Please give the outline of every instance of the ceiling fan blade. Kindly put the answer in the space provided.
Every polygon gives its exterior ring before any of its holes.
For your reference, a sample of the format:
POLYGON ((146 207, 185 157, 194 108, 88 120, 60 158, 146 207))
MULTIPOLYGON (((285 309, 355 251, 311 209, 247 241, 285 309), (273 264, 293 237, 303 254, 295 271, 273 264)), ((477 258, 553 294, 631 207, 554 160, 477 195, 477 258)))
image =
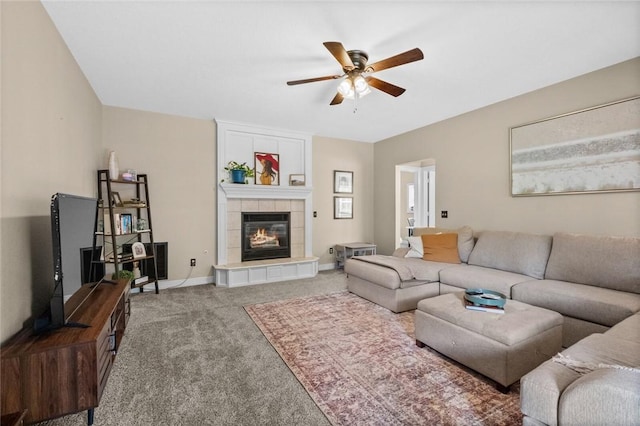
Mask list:
POLYGON ((337 105, 341 103, 344 99, 343 95, 338 92, 331 102, 330 105, 337 105))
POLYGON ((376 78, 371 76, 364 78, 370 86, 382 91, 392 96, 397 97, 404 93, 405 89, 400 87, 376 78))
POLYGON ((375 72, 420 60, 424 58, 422 51, 418 48, 416 48, 405 52, 388 58, 377 62, 366 67, 366 71, 375 72))
POLYGON ((343 77, 340 75, 331 75, 333 76, 328 76, 313 78, 300 80, 290 81, 287 82, 287 85, 295 85, 308 83, 327 80, 336 79, 343 77))
POLYGON ((343 45, 339 42, 324 42, 323 44, 341 65, 344 71, 348 71, 354 69, 355 67, 352 61, 343 45))

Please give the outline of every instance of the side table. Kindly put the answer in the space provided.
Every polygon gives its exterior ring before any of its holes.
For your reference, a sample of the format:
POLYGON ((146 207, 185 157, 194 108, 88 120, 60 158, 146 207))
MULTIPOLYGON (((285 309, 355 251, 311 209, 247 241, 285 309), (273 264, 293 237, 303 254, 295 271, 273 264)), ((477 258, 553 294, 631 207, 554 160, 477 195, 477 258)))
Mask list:
POLYGON ((347 243, 336 244, 335 248, 336 254, 336 268, 340 269, 344 268, 344 264, 346 260, 354 256, 372 255, 376 255, 376 245, 371 243, 357 242, 347 243))

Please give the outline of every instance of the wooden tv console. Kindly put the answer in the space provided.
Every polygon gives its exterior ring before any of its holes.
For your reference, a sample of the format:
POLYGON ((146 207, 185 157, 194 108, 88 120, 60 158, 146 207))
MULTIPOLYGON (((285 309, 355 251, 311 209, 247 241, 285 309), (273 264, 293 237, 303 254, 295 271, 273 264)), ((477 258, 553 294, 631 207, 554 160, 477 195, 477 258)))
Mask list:
POLYGON ((33 423, 86 410, 88 411, 88 424, 92 425, 94 408, 98 406, 130 315, 130 286, 128 280, 123 279, 114 284, 102 283, 82 302, 92 289, 90 285, 83 285, 65 304, 65 311, 67 315, 80 306, 69 321, 85 324, 87 328, 64 327, 44 334, 36 335, 29 329, 24 329, 8 341, 1 349, 1 411, 3 415, 26 410, 25 423, 33 423))

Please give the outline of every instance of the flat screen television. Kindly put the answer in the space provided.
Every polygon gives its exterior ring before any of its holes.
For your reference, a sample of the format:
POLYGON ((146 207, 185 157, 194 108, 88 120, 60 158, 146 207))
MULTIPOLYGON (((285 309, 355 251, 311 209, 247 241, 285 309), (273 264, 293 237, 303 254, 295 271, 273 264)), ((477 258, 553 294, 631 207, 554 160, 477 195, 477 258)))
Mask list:
POLYGON ((74 312, 65 312, 65 301, 83 285, 88 284, 86 280, 96 278, 94 273, 84 273, 82 266, 88 248, 93 253, 100 251, 93 249, 94 228, 97 212, 97 199, 93 198, 61 193, 55 193, 51 199, 51 221, 53 260, 53 270, 54 290, 50 302, 48 314, 37 320, 34 326, 36 332, 41 332, 67 326, 82 326, 71 321, 74 312))

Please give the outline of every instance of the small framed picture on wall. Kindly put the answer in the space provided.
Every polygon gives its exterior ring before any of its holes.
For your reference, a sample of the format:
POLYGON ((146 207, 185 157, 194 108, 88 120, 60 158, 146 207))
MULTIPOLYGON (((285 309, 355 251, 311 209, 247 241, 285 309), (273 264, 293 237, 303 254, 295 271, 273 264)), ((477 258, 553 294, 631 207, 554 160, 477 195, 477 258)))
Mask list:
POLYGON ((353 197, 334 197, 334 219, 353 219, 353 197))
POLYGON ((334 170, 334 193, 353 193, 353 172, 349 171, 344 171, 334 170))

